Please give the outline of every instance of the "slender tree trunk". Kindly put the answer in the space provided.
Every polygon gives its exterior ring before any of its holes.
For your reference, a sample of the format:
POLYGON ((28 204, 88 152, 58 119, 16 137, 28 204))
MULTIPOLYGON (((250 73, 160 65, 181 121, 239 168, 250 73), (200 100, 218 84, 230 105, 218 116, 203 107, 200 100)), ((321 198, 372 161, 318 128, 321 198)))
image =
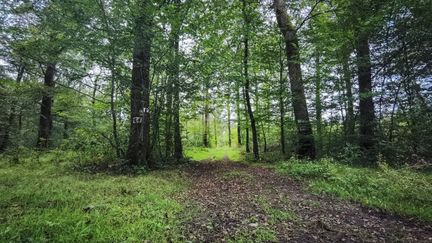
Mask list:
MULTIPOLYGON (((163 158, 163 154, 161 142, 160 124, 159 119, 164 112, 165 99, 165 94, 163 93, 159 95, 156 94, 155 101, 155 109, 153 119, 153 138, 154 144, 157 144, 159 156, 161 158, 163 158), (158 100, 157 96, 158 97, 160 98, 158 100)), ((161 85, 162 87, 166 87, 167 78, 163 78, 161 82, 162 82, 161 85)))
POLYGON ((322 142, 323 138, 322 129, 322 115, 321 94, 321 71, 320 54, 318 51, 316 54, 315 64, 316 68, 315 87, 315 100, 316 118, 316 126, 318 139, 317 140, 317 153, 319 157, 322 151, 322 142))
MULTIPOLYGON (((112 121, 112 134, 117 158, 121 156, 120 145, 118 136, 117 125, 117 117, 115 104, 116 88, 116 84, 115 82, 117 77, 116 72, 116 57, 117 55, 115 49, 115 40, 113 37, 113 32, 110 26, 109 21, 107 17, 105 8, 103 0, 99 0, 98 3, 102 13, 104 25, 105 25, 105 30, 109 40, 110 45, 110 54, 108 63, 111 75, 110 106, 112 121)), ((94 92, 96 91, 96 87, 94 87, 94 92)))
POLYGON ((204 127, 203 142, 203 146, 205 147, 209 147, 209 93, 207 85, 206 86, 205 102, 204 113, 204 127))
POLYGON ((98 75, 95 79, 94 84, 93 82, 94 87, 93 85, 92 98, 91 102, 92 104, 92 125, 94 129, 96 127, 96 123, 95 110, 96 94, 98 83, 98 77, 99 79, 98 75))
MULTIPOLYGON (((152 136, 151 143, 151 150, 154 151, 154 149, 157 143, 158 143, 159 131, 159 117, 160 113, 159 108, 159 94, 158 89, 157 87, 154 93, 153 111, 152 118, 152 129, 151 138, 152 136)), ((156 79, 156 86, 158 86, 159 80, 160 79, 156 79)), ((162 157, 161 154, 160 157, 162 157)))
POLYGON ((399 82, 396 89, 395 94, 394 102, 393 102, 392 106, 392 110, 390 116, 390 122, 388 140, 391 142, 393 142, 393 135, 395 124, 394 120, 394 116, 396 109, 397 104, 399 99, 399 94, 401 87, 402 83, 400 82, 399 82))
POLYGON ((297 35, 297 31, 290 21, 284 2, 281 0, 274 0, 274 7, 277 19, 278 25, 284 39, 288 64, 289 76, 291 86, 292 100, 294 110, 294 114, 298 132, 299 142, 297 153, 299 156, 304 157, 315 158, 315 144, 308 112, 307 107, 305 94, 303 85, 299 51, 299 44, 297 35))
POLYGON ((280 129, 280 146, 282 154, 286 154, 285 136, 285 132, 284 119, 285 115, 284 102, 284 83, 285 81, 283 77, 284 66, 283 59, 283 51, 282 42, 280 46, 279 59, 280 68, 279 73, 279 99, 280 119, 280 125, 279 123, 280 129))
POLYGON ((236 106, 237 124, 237 142, 240 147, 242 145, 241 130, 241 118, 240 101, 240 88, 237 82, 236 87, 236 106))
POLYGON ((215 115, 213 115, 213 119, 214 133, 214 142, 216 148, 218 146, 217 133, 217 119, 215 115))
POLYGON ((151 3, 145 0, 140 6, 141 11, 139 16, 135 19, 134 34, 133 66, 132 71, 131 96, 131 107, 130 130, 129 142, 127 154, 127 158, 131 164, 153 167, 155 164, 150 163, 149 134, 150 125, 149 110, 150 68, 151 45, 152 35, 152 17, 150 11, 151 3))
POLYGON ((54 79, 56 70, 56 64, 51 63, 48 64, 44 74, 44 84, 45 88, 44 93, 42 99, 39 124, 39 128, 37 146, 42 149, 49 147, 49 140, 51 132, 52 124, 52 115, 51 113, 53 101, 53 89, 55 85, 54 79))
POLYGON ((229 90, 228 93, 227 108, 228 124, 227 122, 228 128, 228 144, 230 148, 232 146, 231 131, 231 106, 230 101, 231 103, 230 96, 229 92, 230 92, 229 90))
POLYGON ((250 153, 250 148, 249 139, 250 141, 249 131, 248 118, 245 120, 247 120, 246 123, 247 121, 246 126, 247 126, 246 129, 246 140, 245 138, 246 142, 245 140, 246 152, 249 153, 250 153))
POLYGON ((69 127, 69 123, 66 119, 64 122, 63 133, 63 139, 67 139, 69 137, 68 132, 69 127))
POLYGON ((181 25, 182 23, 179 15, 180 11, 180 0, 175 0, 175 3, 177 11, 177 17, 173 32, 173 41, 174 59, 173 72, 174 90, 173 94, 174 98, 173 110, 174 128, 174 158, 178 161, 183 158, 183 148, 181 136, 180 111, 180 63, 179 42, 181 25))
MULTIPOLYGON (((249 127, 249 117, 247 111, 248 110, 243 111, 245 112, 244 117, 245 115, 245 134, 246 132, 245 141, 246 153, 250 153, 250 144, 249 127)), ((243 86, 243 98, 244 102, 246 100, 245 95, 245 91, 243 86)))
POLYGON ((347 105, 346 116, 345 128, 346 136, 348 142, 352 142, 354 137, 355 129, 354 111, 353 98, 352 88, 351 73, 349 66, 349 52, 347 52, 343 54, 342 61, 342 69, 344 82, 345 84, 347 105))
POLYGON ((267 142, 265 128, 263 122, 261 122, 261 128, 263 137, 264 147, 264 152, 267 152, 267 142))
POLYGON ((364 34, 360 34, 357 40, 356 46, 357 52, 358 77, 359 83, 359 91, 360 101, 359 105, 360 113, 360 139, 359 144, 362 149, 368 153, 368 155, 372 155, 372 157, 367 156, 373 160, 374 155, 375 143, 375 135, 374 131, 375 127, 375 119, 373 98, 372 89, 372 83, 371 66, 369 45, 368 40, 368 36, 364 34))
POLYGON ((172 125, 173 115, 172 117, 173 105, 173 94, 172 96, 173 90, 173 85, 172 80, 168 80, 167 84, 166 97, 166 110, 165 131, 165 154, 166 158, 171 157, 172 153, 173 140, 172 125))
POLYGON ((114 51, 112 53, 110 69, 111 69, 111 85, 110 100, 110 104, 112 120, 112 133, 116 152, 116 156, 119 157, 121 156, 119 138, 118 140, 117 123, 117 117, 115 105, 115 97, 116 85, 115 81, 117 76, 116 73, 115 67, 116 63, 114 51))
POLYGON ((259 152, 257 132, 255 121, 251 105, 250 98, 250 82, 248 72, 248 65, 249 47, 248 43, 249 39, 248 37, 249 33, 249 17, 247 11, 247 0, 243 0, 243 7, 242 9, 245 26, 245 31, 243 43, 244 43, 244 55, 243 60, 244 70, 244 74, 245 84, 244 82, 245 90, 245 95, 247 110, 249 117, 252 134, 253 152, 255 160, 259 160, 259 152))

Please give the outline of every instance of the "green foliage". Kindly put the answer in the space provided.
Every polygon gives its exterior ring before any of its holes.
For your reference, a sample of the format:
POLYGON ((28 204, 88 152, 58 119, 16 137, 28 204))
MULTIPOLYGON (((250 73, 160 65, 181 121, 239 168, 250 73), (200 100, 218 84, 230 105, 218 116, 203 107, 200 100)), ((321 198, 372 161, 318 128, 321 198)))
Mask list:
POLYGON ((256 228, 251 230, 245 229, 237 233, 234 238, 229 241, 230 242, 234 243, 235 242, 240 243, 244 243, 265 242, 276 242, 277 240, 277 236, 275 231, 267 227, 260 226, 256 228))
POLYGON ((379 167, 375 169, 369 168, 355 168, 350 166, 338 164, 326 158, 316 162, 312 162, 299 160, 290 160, 279 164, 276 168, 279 173, 305 179, 314 191, 328 193, 343 198, 357 201, 367 206, 379 208, 383 209, 387 211, 407 216, 413 216, 425 220, 432 221, 432 174, 428 172, 422 173, 413 171, 407 168, 399 169, 390 168, 387 164, 381 163, 379 167))
POLYGON ((240 161, 242 158, 241 150, 237 148, 220 147, 212 148, 194 147, 190 147, 192 148, 186 148, 185 154, 193 160, 199 161, 204 160, 221 160, 228 159, 234 161, 240 161))
POLYGON ((279 164, 277 167, 277 171, 283 174, 287 174, 296 178, 303 178, 314 179, 327 178, 331 177, 330 167, 329 163, 317 163, 313 161, 308 161, 292 158, 288 162, 279 164))
POLYGON ((265 197, 259 197, 257 201, 258 201, 258 203, 264 211, 269 218, 269 223, 272 224, 277 224, 286 221, 292 221, 297 219, 297 217, 294 212, 292 212, 286 209, 282 209, 273 207, 269 204, 265 197))
POLYGON ((133 176, 113 176, 105 174, 90 174, 73 172, 68 169, 71 161, 65 161, 73 158, 72 154, 68 154, 60 163, 55 162, 57 157, 66 155, 50 153, 39 156, 39 160, 35 160, 31 151, 23 151, 20 164, 12 164, 4 155, 0 159, 0 231, 0 242, 26 242, 30 241, 41 242, 83 242, 87 241, 100 242, 136 242, 144 239, 157 242, 176 241, 180 240, 180 223, 176 216, 182 209, 181 205, 171 197, 180 192, 185 188, 185 181, 181 174, 171 171, 152 172, 145 175, 133 176))

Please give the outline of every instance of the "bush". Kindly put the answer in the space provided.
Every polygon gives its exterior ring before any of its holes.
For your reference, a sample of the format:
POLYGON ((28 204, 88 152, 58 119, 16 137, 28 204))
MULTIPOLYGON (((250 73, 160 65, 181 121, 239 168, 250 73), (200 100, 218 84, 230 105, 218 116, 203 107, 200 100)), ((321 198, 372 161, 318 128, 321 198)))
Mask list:
POLYGON ((319 178, 327 178, 331 177, 330 165, 329 164, 330 160, 326 159, 322 159, 321 161, 317 162, 312 161, 302 160, 291 158, 290 160, 281 164, 277 167, 277 171, 282 174, 290 175, 296 178, 318 179, 319 178))

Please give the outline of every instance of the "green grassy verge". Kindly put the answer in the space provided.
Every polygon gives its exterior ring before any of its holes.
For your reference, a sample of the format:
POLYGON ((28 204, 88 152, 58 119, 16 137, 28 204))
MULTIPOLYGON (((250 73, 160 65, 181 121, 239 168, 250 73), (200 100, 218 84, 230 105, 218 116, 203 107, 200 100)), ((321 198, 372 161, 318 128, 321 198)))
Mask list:
POLYGON ((432 173, 423 173, 417 172, 407 169, 392 169, 385 165, 381 165, 378 169, 362 168, 355 168, 345 165, 337 164, 330 160, 326 159, 316 162, 310 162, 292 159, 291 160, 277 164, 276 169, 279 173, 303 179, 307 181, 313 191, 328 193, 346 199, 354 200, 367 206, 380 208, 393 213, 406 216, 413 216, 426 221, 432 221, 432 173))
POLYGON ((191 147, 186 149, 185 153, 187 157, 192 158, 190 159, 198 161, 205 160, 222 160, 226 158, 227 158, 234 161, 241 161, 243 158, 242 154, 240 149, 236 148, 222 147, 211 148, 195 147, 191 147))
POLYGON ((181 223, 176 216, 182 210, 182 206, 173 199, 173 195, 182 191, 186 186, 186 182, 182 174, 174 171, 162 171, 133 176, 116 176, 105 174, 88 174, 71 171, 66 162, 51 161, 53 156, 48 154, 35 161, 22 159, 19 164, 11 164, 10 160, 4 157, 0 159, 0 242, 142 242, 146 240, 157 242, 178 241, 181 236, 181 223))

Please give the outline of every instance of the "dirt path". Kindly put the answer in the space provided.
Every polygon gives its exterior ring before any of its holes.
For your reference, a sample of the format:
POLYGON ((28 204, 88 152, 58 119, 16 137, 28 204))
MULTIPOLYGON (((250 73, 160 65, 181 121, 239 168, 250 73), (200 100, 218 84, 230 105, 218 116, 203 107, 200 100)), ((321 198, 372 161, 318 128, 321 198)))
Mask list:
POLYGON ((357 204, 332 198, 328 196, 310 194, 297 182, 289 178, 277 175, 269 169, 231 162, 226 160, 215 162, 201 162, 187 170, 192 182, 192 189, 186 194, 184 199, 188 201, 191 210, 199 210, 187 220, 184 234, 187 240, 195 242, 221 242, 225 241, 262 242, 426 242, 432 242, 432 225, 424 224, 383 213, 375 210, 365 208, 357 204))

